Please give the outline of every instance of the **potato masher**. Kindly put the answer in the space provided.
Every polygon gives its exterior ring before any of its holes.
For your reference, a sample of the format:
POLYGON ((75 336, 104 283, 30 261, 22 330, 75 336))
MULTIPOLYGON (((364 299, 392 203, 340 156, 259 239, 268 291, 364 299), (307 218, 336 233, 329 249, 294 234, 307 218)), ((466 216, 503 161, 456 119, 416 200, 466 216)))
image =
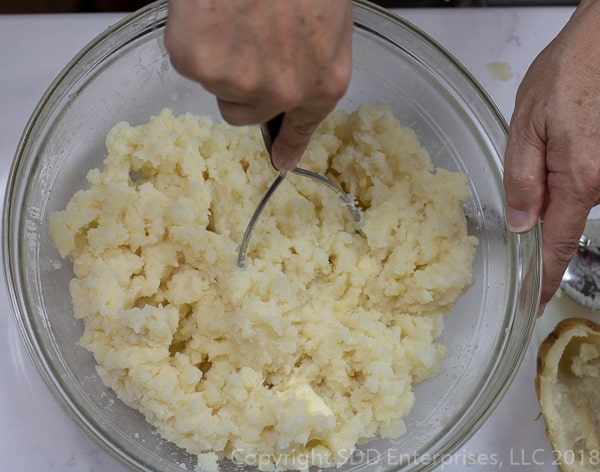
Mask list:
MULTIPOLYGON (((237 265, 241 268, 245 268, 247 251, 251 236, 258 219, 266 204, 276 190, 286 177, 287 171, 279 171, 279 173, 268 189, 255 210, 246 228, 238 253, 237 265)), ((289 172, 320 182, 336 193, 337 195, 348 208, 355 223, 360 223, 362 220, 362 212, 357 208, 354 196, 345 192, 340 186, 325 176, 299 167, 296 167, 289 172)), ((260 128, 264 143, 274 169, 271 150, 272 144, 278 133, 285 114, 281 114, 267 122, 260 125, 260 128)))

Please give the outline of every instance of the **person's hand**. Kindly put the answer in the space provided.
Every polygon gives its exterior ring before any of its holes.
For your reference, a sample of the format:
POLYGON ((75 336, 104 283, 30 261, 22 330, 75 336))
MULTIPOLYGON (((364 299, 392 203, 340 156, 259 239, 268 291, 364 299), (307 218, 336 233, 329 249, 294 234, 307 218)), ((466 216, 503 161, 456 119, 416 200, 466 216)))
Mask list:
POLYGON ((353 21, 351 0, 170 0, 165 36, 165 42, 173 67, 184 75, 198 82, 217 97, 219 109, 224 119, 232 125, 259 124, 285 111, 285 115, 279 134, 272 146, 273 164, 280 170, 288 170, 294 167, 300 159, 316 127, 333 109, 348 87, 351 71, 351 48, 353 21))
POLYGON ((600 200, 600 0, 582 0, 575 13, 561 32, 541 53, 532 64, 518 90, 515 108, 511 121, 505 159, 504 185, 506 196, 508 225, 510 230, 520 233, 532 230, 539 218, 543 218, 542 230, 543 252, 543 280, 540 313, 558 288, 563 274, 576 249, 591 208, 600 200))

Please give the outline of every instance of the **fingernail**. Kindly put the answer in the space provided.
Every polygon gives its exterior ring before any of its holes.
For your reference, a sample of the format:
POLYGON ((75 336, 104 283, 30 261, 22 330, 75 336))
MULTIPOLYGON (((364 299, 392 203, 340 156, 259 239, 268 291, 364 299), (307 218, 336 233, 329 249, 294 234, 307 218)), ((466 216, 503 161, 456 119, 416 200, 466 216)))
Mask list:
POLYGON ((516 210, 509 207, 506 214, 507 220, 507 224, 509 231, 517 233, 525 231, 529 229, 529 216, 526 211, 516 210))
POLYGON ((546 306, 545 302, 544 304, 540 304, 539 308, 538 306, 537 316, 538 318, 542 316, 545 310, 546 306))
POLYGON ((283 171, 288 171, 294 169, 297 165, 300 159, 295 158, 289 159, 281 159, 278 152, 273 151, 272 158, 273 164, 278 170, 283 171))
POLYGON ((279 170, 286 171, 288 171, 294 169, 297 165, 299 161, 300 160, 294 159, 292 160, 283 162, 277 166, 279 170))

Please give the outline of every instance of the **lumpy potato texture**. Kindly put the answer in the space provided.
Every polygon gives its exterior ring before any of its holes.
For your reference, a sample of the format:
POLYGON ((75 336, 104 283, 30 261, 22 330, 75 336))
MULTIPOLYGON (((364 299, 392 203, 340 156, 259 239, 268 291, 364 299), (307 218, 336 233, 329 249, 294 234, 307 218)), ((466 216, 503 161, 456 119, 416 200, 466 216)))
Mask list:
POLYGON ((463 174, 435 168, 412 130, 401 125, 386 106, 364 105, 354 112, 335 111, 321 124, 300 164, 330 177, 356 198, 364 216, 358 232, 347 208, 328 187, 290 173, 265 208, 251 238, 246 269, 236 265, 238 248, 250 216, 276 174, 271 167, 258 128, 237 128, 189 114, 175 116, 168 108, 141 126, 117 123, 105 139, 108 152, 102 168, 88 172, 89 187, 75 193, 64 210, 50 215, 50 236, 62 256, 71 259, 75 276, 70 283, 74 314, 86 327, 79 343, 93 353, 101 379, 127 404, 143 413, 162 436, 198 456, 203 468, 212 469, 222 457, 249 464, 259 456, 261 469, 340 465, 349 458, 357 443, 376 436, 398 437, 407 430, 403 421, 415 402, 413 387, 437 374, 447 349, 435 342, 443 327, 443 316, 471 282, 476 239, 468 235, 461 203, 468 198, 467 179, 463 174))

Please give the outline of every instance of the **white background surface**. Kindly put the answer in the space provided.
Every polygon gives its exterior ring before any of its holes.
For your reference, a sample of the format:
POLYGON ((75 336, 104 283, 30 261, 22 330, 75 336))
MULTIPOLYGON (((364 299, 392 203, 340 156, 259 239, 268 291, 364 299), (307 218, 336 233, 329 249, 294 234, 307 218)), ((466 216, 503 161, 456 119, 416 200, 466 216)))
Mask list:
MULTIPOLYGON (((30 362, 16 328, 4 285, 0 285, 0 471, 121 471, 126 470, 101 449, 76 426, 53 398, 30 362)), ((571 8, 539 8, 398 10, 397 12, 439 41, 467 67, 486 89, 508 120, 511 112, 517 87, 531 61, 562 27, 572 12, 571 8), (510 68, 511 78, 500 81, 488 67, 493 61, 500 61, 510 68)), ((3 196, 8 172, 21 132, 41 95, 71 57, 96 35, 118 19, 122 15, 90 14, 82 15, 0 16, 0 196, 3 196)), ((552 449, 545 437, 543 420, 538 419, 539 408, 534 391, 535 359, 539 338, 549 331, 558 317, 571 314, 590 315, 564 298, 550 303, 516 378, 506 395, 488 421, 448 462, 437 470, 477 472, 501 470, 554 471, 552 449)))

